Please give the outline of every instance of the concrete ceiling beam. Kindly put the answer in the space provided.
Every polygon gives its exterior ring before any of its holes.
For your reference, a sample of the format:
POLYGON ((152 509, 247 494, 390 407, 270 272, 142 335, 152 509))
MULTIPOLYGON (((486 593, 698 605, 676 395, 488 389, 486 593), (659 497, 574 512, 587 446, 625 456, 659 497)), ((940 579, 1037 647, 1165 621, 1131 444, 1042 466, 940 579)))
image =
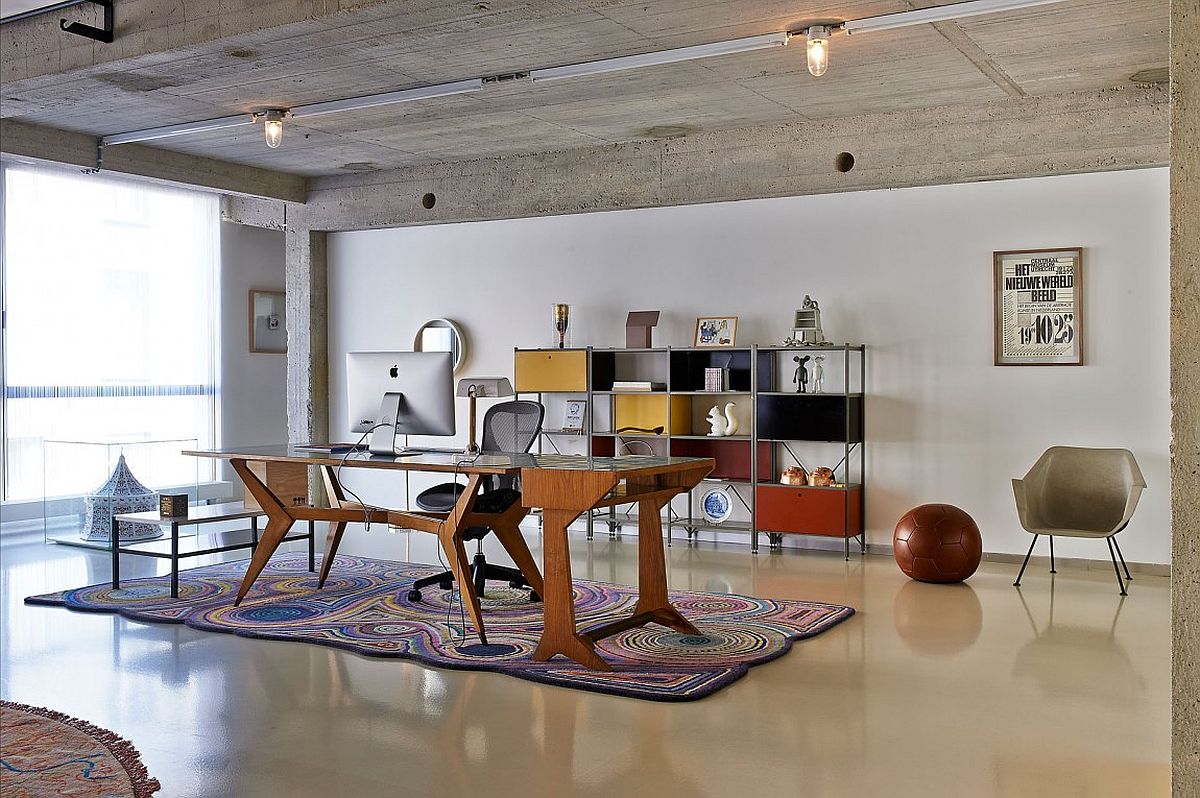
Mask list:
MULTIPOLYGON (((169 151, 148 146, 131 144, 102 148, 103 171, 190 187, 196 187, 228 194, 302 204, 307 198, 307 180, 302 176, 169 151)), ((6 155, 46 162, 93 168, 97 165, 98 139, 87 135, 29 124, 10 119, 0 119, 0 152, 6 155)))
MULTIPOLYGON (((714 132, 680 138, 420 166, 371 174, 312 178, 308 202, 289 219, 288 226, 325 230, 345 230, 497 219, 876 189, 884 189, 1168 165, 1170 111, 1167 91, 1160 87, 1132 87, 1124 89, 1004 100, 975 106, 952 106, 714 132), (840 153, 853 154, 852 170, 839 172, 836 163, 840 153)), ((278 213, 233 202, 226 210, 233 217, 278 219, 278 213)))
POLYGON ((219 41, 236 48, 243 36, 248 41, 268 40, 293 27, 302 29, 328 24, 331 18, 382 5, 395 6, 395 13, 405 13, 406 8, 427 5, 414 0, 189 0, 165 3, 160 0, 122 0, 115 4, 115 42, 106 45, 60 31, 60 18, 99 26, 101 12, 98 6, 86 5, 15 21, 0 26, 0 69, 7 84, 47 76, 61 76, 127 61, 129 66, 150 66, 219 41))

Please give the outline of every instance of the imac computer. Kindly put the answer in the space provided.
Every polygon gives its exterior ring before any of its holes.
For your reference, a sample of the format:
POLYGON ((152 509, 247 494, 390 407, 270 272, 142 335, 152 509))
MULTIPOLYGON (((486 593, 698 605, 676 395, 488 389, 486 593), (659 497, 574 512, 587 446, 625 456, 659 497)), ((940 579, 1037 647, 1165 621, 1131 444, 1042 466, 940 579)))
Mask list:
POLYGON ((349 352, 347 358, 348 413, 351 431, 371 434, 369 452, 380 455, 418 454, 420 450, 396 449, 396 435, 450 436, 455 434, 455 415, 452 354, 447 352, 349 352))

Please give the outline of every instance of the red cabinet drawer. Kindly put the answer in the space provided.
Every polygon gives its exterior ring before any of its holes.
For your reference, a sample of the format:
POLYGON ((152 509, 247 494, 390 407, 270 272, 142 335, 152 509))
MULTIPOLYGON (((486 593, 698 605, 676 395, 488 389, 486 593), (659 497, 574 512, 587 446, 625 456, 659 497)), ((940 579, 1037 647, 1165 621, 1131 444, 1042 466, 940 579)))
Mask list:
POLYGON ((852 486, 845 489, 817 488, 777 485, 759 485, 756 492, 756 525, 759 530, 773 532, 810 534, 840 537, 858 535, 862 530, 862 523, 860 502, 861 486, 852 486))

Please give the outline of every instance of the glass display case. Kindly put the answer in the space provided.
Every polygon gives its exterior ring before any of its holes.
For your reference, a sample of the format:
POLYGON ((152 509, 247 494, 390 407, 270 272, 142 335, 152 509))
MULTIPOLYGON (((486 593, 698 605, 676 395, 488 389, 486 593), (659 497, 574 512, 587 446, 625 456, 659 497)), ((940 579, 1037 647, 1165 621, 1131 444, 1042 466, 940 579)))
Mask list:
MULTIPOLYGON (((157 493, 188 494, 190 504, 197 503, 200 493, 201 464, 198 458, 183 455, 182 450, 199 448, 196 438, 145 440, 46 440, 43 445, 43 524, 45 541, 109 550, 112 514, 157 509, 157 493)), ((156 524, 121 527, 122 542, 158 538, 163 532, 156 524)))

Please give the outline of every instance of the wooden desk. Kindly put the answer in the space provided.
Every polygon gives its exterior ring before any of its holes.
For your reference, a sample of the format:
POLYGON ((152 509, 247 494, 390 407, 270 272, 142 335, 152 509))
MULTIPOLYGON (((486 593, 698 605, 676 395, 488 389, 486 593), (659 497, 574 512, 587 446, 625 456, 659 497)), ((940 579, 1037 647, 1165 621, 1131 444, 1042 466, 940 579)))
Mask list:
POLYGON ((470 526, 490 526, 533 588, 544 598, 545 626, 534 659, 545 661, 560 653, 592 669, 611 670, 595 651, 595 640, 654 621, 684 632, 699 633, 668 601, 660 513, 673 496, 691 490, 716 466, 713 459, 640 456, 597 458, 550 455, 483 454, 478 456, 431 454, 409 457, 392 457, 353 453, 345 457, 298 450, 283 445, 184 452, 189 455, 228 459, 269 518, 234 603, 241 601, 289 529, 297 520, 330 522, 319 586, 323 584, 347 523, 368 520, 437 534, 482 642, 486 642, 484 625, 461 535, 470 526), (572 522, 590 509, 633 502, 639 503, 639 598, 633 616, 580 633, 576 626, 567 531, 572 522), (469 481, 453 511, 444 514, 376 509, 347 501, 334 471, 338 467, 463 474, 469 481), (248 468, 248 462, 297 462, 320 468, 332 507, 287 506, 248 468), (520 475, 523 501, 500 514, 484 514, 473 511, 483 478, 489 475, 520 475), (545 583, 517 526, 532 507, 543 507, 545 583))

